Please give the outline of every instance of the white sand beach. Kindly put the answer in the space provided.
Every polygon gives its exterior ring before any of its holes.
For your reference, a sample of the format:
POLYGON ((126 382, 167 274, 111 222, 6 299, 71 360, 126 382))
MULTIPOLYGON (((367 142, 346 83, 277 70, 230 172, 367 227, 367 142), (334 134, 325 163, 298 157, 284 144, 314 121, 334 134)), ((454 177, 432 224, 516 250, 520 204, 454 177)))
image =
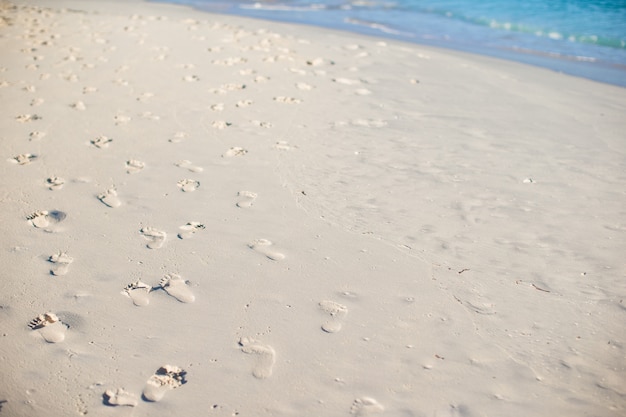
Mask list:
POLYGON ((201 13, 190 8, 137 1, 26 0, 0 3, 1 196, 0 295, 0 416, 330 416, 589 416, 616 417, 626 415, 626 89, 505 61, 321 29, 201 13))

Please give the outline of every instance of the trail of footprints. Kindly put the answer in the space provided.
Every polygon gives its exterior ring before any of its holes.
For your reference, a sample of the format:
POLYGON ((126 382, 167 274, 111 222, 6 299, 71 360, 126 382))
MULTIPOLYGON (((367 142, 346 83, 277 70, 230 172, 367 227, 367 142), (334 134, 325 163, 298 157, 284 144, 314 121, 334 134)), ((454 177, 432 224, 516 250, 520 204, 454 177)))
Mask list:
MULTIPOLYGON (((156 370, 146 381, 140 396, 121 388, 107 389, 103 394, 103 403, 110 406, 134 407, 139 404, 139 399, 150 402, 160 402, 168 392, 176 389, 187 383, 186 371, 176 366, 164 365, 156 370)), ((189 281, 176 273, 168 273, 153 285, 138 279, 125 286, 120 292, 137 307, 148 307, 155 292, 160 290, 181 304, 193 303, 196 299, 189 281)), ((272 346, 251 337, 240 337, 237 346, 247 357, 251 376, 260 379, 271 378, 276 362, 276 352, 272 346)), ((70 327, 51 311, 36 316, 28 326, 47 343, 62 343, 70 327)), ((321 300, 317 306, 323 317, 320 331, 331 334, 339 332, 344 324, 348 311, 347 306, 331 300, 321 300)), ((60 223, 67 217, 64 212, 56 210, 37 210, 25 217, 32 227, 48 232, 60 231, 60 223)), ((272 262, 284 261, 286 257, 281 248, 268 239, 258 238, 246 245, 251 251, 272 262)), ((60 250, 48 257, 50 275, 60 278, 68 274, 74 259, 65 251, 60 250)), ((354 400, 349 411, 351 415, 360 416, 382 414, 384 407, 371 397, 361 397, 354 400)), ((144 226, 138 232, 144 238, 146 249, 157 250, 163 248, 168 237, 167 231, 150 226, 144 226)), ((118 209, 124 205, 115 186, 111 186, 95 196, 107 208, 118 209)), ((206 226, 200 222, 190 221, 180 227, 176 236, 181 240, 188 240, 205 230, 206 226)), ((234 204, 238 208, 248 210, 254 207, 258 197, 257 193, 243 190, 236 194, 234 204)), ((88 145, 97 152, 106 152, 116 144, 113 138, 100 134, 89 140, 88 145)), ((25 167, 38 161, 42 156, 23 152, 8 159, 10 163, 25 167)), ((226 83, 211 91, 221 96, 248 89, 248 85, 241 83, 226 83)), ((128 175, 138 174, 146 170, 146 163, 138 159, 127 159, 123 167, 128 175)), ((195 179, 183 178, 175 183, 182 193, 190 193, 199 189, 201 183, 195 179)), ((320 57, 306 61, 306 66, 318 68, 313 72, 318 78, 327 75, 322 66, 335 64, 320 57)), ((60 191, 67 185, 66 179, 56 176, 49 176, 43 183, 49 191, 60 191)), ((282 95, 267 98, 281 105, 301 105, 305 99, 282 95)), ((213 59, 212 64, 220 66, 235 66, 247 63, 247 59, 242 57, 233 57, 224 59, 213 59)), ((205 169, 183 158, 174 165, 195 174, 201 174, 205 169)), ((248 154, 248 149, 233 145, 222 154, 222 158, 238 158, 248 154)), ((357 119, 351 122, 336 122, 342 126, 346 125, 383 127, 385 122, 357 119)), ((269 82, 270 78, 257 74, 253 69, 242 69, 239 74, 252 77, 252 84, 269 82)), ((22 114, 14 118, 19 123, 36 123, 44 117, 36 114, 22 114)), ((335 77, 332 82, 346 86, 356 86, 363 84, 361 80, 342 77, 335 77)), ((308 94, 317 87, 305 82, 298 82, 293 85, 297 93, 308 94)), ((265 58, 265 63, 290 62, 294 59, 283 53, 265 58)), ((114 125, 124 125, 134 123, 136 119, 118 113, 113 118, 114 125)), ((187 132, 180 131, 171 135, 168 140, 172 145, 189 139, 187 132)), ((210 125, 217 130, 227 130, 233 124, 224 120, 213 120, 210 125)), ((233 106, 239 110, 258 104, 248 99, 239 99, 233 106)), ((192 74, 184 74, 179 78, 184 82, 202 83, 204 79, 192 74)), ((29 140, 45 141, 46 132, 35 130, 30 133, 29 140)), ((286 141, 278 140, 272 148, 281 151, 287 151, 293 148, 286 141)), ((168 60, 168 47, 157 48, 156 60, 168 60)), ((74 110, 83 112, 88 111, 87 105, 79 100, 68 106, 74 110)), ((141 103, 149 103, 154 93, 144 92, 135 99, 141 103)), ((273 128, 272 122, 253 120, 252 125, 261 128, 273 128)), ((303 76, 312 73, 307 69, 291 67, 290 72, 303 76)), ((85 95, 101 93, 97 87, 85 86, 82 91, 85 95)), ((226 110, 223 102, 209 106, 214 113, 226 110)), ((160 118, 149 112, 143 112, 141 118, 155 121, 160 118)), ((43 98, 35 98, 30 102, 31 106, 42 106, 45 102, 43 98)), ((256 46, 252 49, 270 51, 272 42, 268 41, 266 46, 256 46)), ((353 92, 358 95, 372 94, 369 90, 358 88, 353 92)), ((128 87, 128 82, 118 78, 115 84, 128 87)), ((207 48, 209 53, 221 52, 222 47, 207 48)), ((65 75, 69 81, 77 81, 78 77, 74 74, 65 75)), ((27 86, 26 93, 36 92, 36 86, 27 86)), ((194 64, 184 64, 181 69, 193 69, 194 64)), ((131 68, 121 66, 120 72, 131 68)), ((97 39, 100 43, 105 44, 107 40, 97 39)), ((102 56, 101 61, 105 62, 109 59, 102 56)), ((79 60, 72 56, 71 62, 79 60)), ((3 87, 11 84, 3 82, 3 87)))

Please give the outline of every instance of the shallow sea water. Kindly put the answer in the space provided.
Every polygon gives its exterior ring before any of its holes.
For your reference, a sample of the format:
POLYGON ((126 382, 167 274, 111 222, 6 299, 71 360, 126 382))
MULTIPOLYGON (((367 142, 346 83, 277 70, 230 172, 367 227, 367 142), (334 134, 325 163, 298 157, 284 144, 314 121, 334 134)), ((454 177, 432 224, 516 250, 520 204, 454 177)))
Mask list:
POLYGON ((313 1, 293 0, 259 1, 193 0, 169 0, 168 3, 187 4, 200 10, 325 27, 476 53, 548 68, 573 75, 626 87, 626 2, 619 0, 557 0, 553 1, 529 0, 522 2, 511 0, 485 0, 481 1, 461 0, 324 0, 313 1))

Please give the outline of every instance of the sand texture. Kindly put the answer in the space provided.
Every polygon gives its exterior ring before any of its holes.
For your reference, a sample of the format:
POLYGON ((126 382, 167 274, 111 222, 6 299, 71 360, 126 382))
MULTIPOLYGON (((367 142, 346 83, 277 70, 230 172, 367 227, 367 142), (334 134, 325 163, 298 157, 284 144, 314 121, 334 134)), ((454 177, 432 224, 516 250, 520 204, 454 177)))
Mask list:
POLYGON ((1 195, 0 282, 0 416, 75 416, 392 416, 396 417, 555 416, 624 416, 626 412, 626 133, 626 90, 518 64, 313 28, 206 14, 182 7, 133 1, 34 1, 0 2, 1 195))

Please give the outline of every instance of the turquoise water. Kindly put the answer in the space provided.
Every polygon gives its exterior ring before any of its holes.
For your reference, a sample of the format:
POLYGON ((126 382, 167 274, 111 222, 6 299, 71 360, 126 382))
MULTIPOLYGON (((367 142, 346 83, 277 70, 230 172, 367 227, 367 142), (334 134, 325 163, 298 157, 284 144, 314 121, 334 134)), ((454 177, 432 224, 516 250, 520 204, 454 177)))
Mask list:
POLYGON ((292 0, 251 1, 203 0, 156 0, 158 1, 190 5, 201 10, 273 20, 321 26, 471 52, 527 63, 582 77, 626 87, 626 0, 473 0, 324 0, 314 1, 292 0))

